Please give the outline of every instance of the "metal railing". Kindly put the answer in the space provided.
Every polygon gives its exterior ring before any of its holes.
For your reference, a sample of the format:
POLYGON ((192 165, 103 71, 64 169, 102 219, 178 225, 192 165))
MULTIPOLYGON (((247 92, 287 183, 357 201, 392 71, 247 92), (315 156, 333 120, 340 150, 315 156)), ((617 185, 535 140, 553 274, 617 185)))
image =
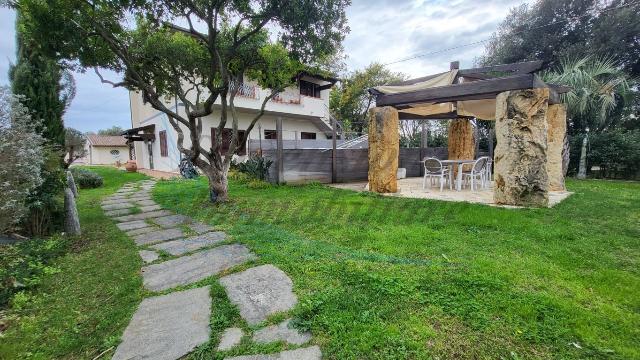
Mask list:
POLYGON ((259 99, 260 97, 259 91, 257 86, 251 85, 244 83, 242 83, 238 85, 238 90, 237 88, 236 96, 246 97, 248 98, 255 99, 259 99))
POLYGON ((271 101, 278 103, 287 104, 297 105, 301 105, 301 95, 298 93, 285 92, 278 94, 271 99, 271 101))

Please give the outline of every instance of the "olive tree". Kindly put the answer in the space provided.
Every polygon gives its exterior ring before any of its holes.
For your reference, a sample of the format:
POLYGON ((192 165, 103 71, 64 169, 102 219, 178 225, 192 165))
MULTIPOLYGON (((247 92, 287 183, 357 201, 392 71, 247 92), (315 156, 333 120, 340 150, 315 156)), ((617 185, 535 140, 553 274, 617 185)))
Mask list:
POLYGON ((80 131, 76 129, 67 127, 65 130, 65 149, 64 166, 66 170, 70 165, 76 160, 86 156, 87 154, 86 145, 87 139, 85 135, 80 131))
POLYGON ((113 1, 103 0, 14 0, 13 4, 26 20, 25 31, 40 41, 41 46, 60 56, 70 64, 86 69, 94 68, 104 83, 140 92, 146 102, 166 115, 177 134, 177 148, 208 177, 211 201, 225 201, 227 197, 227 175, 232 156, 246 140, 255 123, 263 116, 267 102, 291 84, 293 76, 306 64, 313 65, 314 59, 325 59, 339 49, 347 29, 345 12, 350 0, 162 0, 158 1, 132 0, 113 1), (234 100, 244 75, 255 80, 261 87, 271 89, 242 136, 238 129, 238 118, 234 100), (213 114, 220 119, 210 149, 201 145, 202 118, 213 114), (107 68, 123 75, 117 80, 103 78, 97 68, 107 68), (223 130, 230 127, 232 131, 227 151, 221 154, 223 130), (175 97, 184 105, 182 111, 173 108, 167 99, 175 97))

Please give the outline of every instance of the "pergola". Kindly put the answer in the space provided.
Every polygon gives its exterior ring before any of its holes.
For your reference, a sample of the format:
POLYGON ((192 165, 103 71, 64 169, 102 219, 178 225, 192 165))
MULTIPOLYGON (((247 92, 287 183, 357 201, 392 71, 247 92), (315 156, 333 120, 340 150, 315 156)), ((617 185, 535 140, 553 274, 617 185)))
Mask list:
POLYGON ((147 147, 149 159, 149 163, 150 169, 153 169, 153 143, 155 140, 155 124, 148 125, 134 128, 123 131, 121 135, 127 140, 126 142, 129 147, 129 156, 130 160, 134 160, 135 149, 134 144, 137 141, 142 141, 147 147))
POLYGON ((494 151, 494 201, 498 204, 529 206, 546 206, 548 202, 548 191, 564 191, 564 176, 562 166, 562 151, 566 130, 566 107, 560 103, 560 94, 571 89, 557 85, 544 83, 535 73, 543 68, 542 60, 460 70, 457 62, 451 63, 450 71, 369 89, 376 98, 376 107, 369 112, 369 190, 381 193, 397 192, 397 175, 399 144, 399 121, 406 119, 452 119, 449 129, 449 159, 467 159, 474 158, 475 147, 471 119, 495 121, 495 128, 497 145, 494 151))

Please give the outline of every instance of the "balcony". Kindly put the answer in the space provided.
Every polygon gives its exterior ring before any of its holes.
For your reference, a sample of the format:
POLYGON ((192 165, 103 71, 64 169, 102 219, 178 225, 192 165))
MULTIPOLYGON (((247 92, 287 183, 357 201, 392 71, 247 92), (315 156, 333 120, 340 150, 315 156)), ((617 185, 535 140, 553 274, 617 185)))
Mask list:
POLYGON ((238 89, 236 93, 236 97, 237 96, 253 99, 260 99, 260 93, 258 87, 256 86, 244 83, 241 83, 238 87, 238 89))
POLYGON ((283 104, 302 105, 301 96, 298 92, 298 94, 291 92, 284 92, 277 95, 270 100, 273 102, 283 104))

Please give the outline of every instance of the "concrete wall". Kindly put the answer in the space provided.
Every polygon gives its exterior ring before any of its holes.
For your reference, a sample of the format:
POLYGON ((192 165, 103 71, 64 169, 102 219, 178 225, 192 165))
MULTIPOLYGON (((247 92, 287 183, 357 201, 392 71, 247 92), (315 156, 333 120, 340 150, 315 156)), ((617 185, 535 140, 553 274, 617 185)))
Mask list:
POLYGON ((90 164, 95 165, 110 165, 115 164, 118 159, 121 163, 125 163, 128 159, 129 156, 128 147, 124 146, 115 146, 111 147, 103 146, 89 146, 89 153, 87 157, 90 164), (115 150, 119 151, 119 155, 115 156, 111 154, 111 150, 115 150))

